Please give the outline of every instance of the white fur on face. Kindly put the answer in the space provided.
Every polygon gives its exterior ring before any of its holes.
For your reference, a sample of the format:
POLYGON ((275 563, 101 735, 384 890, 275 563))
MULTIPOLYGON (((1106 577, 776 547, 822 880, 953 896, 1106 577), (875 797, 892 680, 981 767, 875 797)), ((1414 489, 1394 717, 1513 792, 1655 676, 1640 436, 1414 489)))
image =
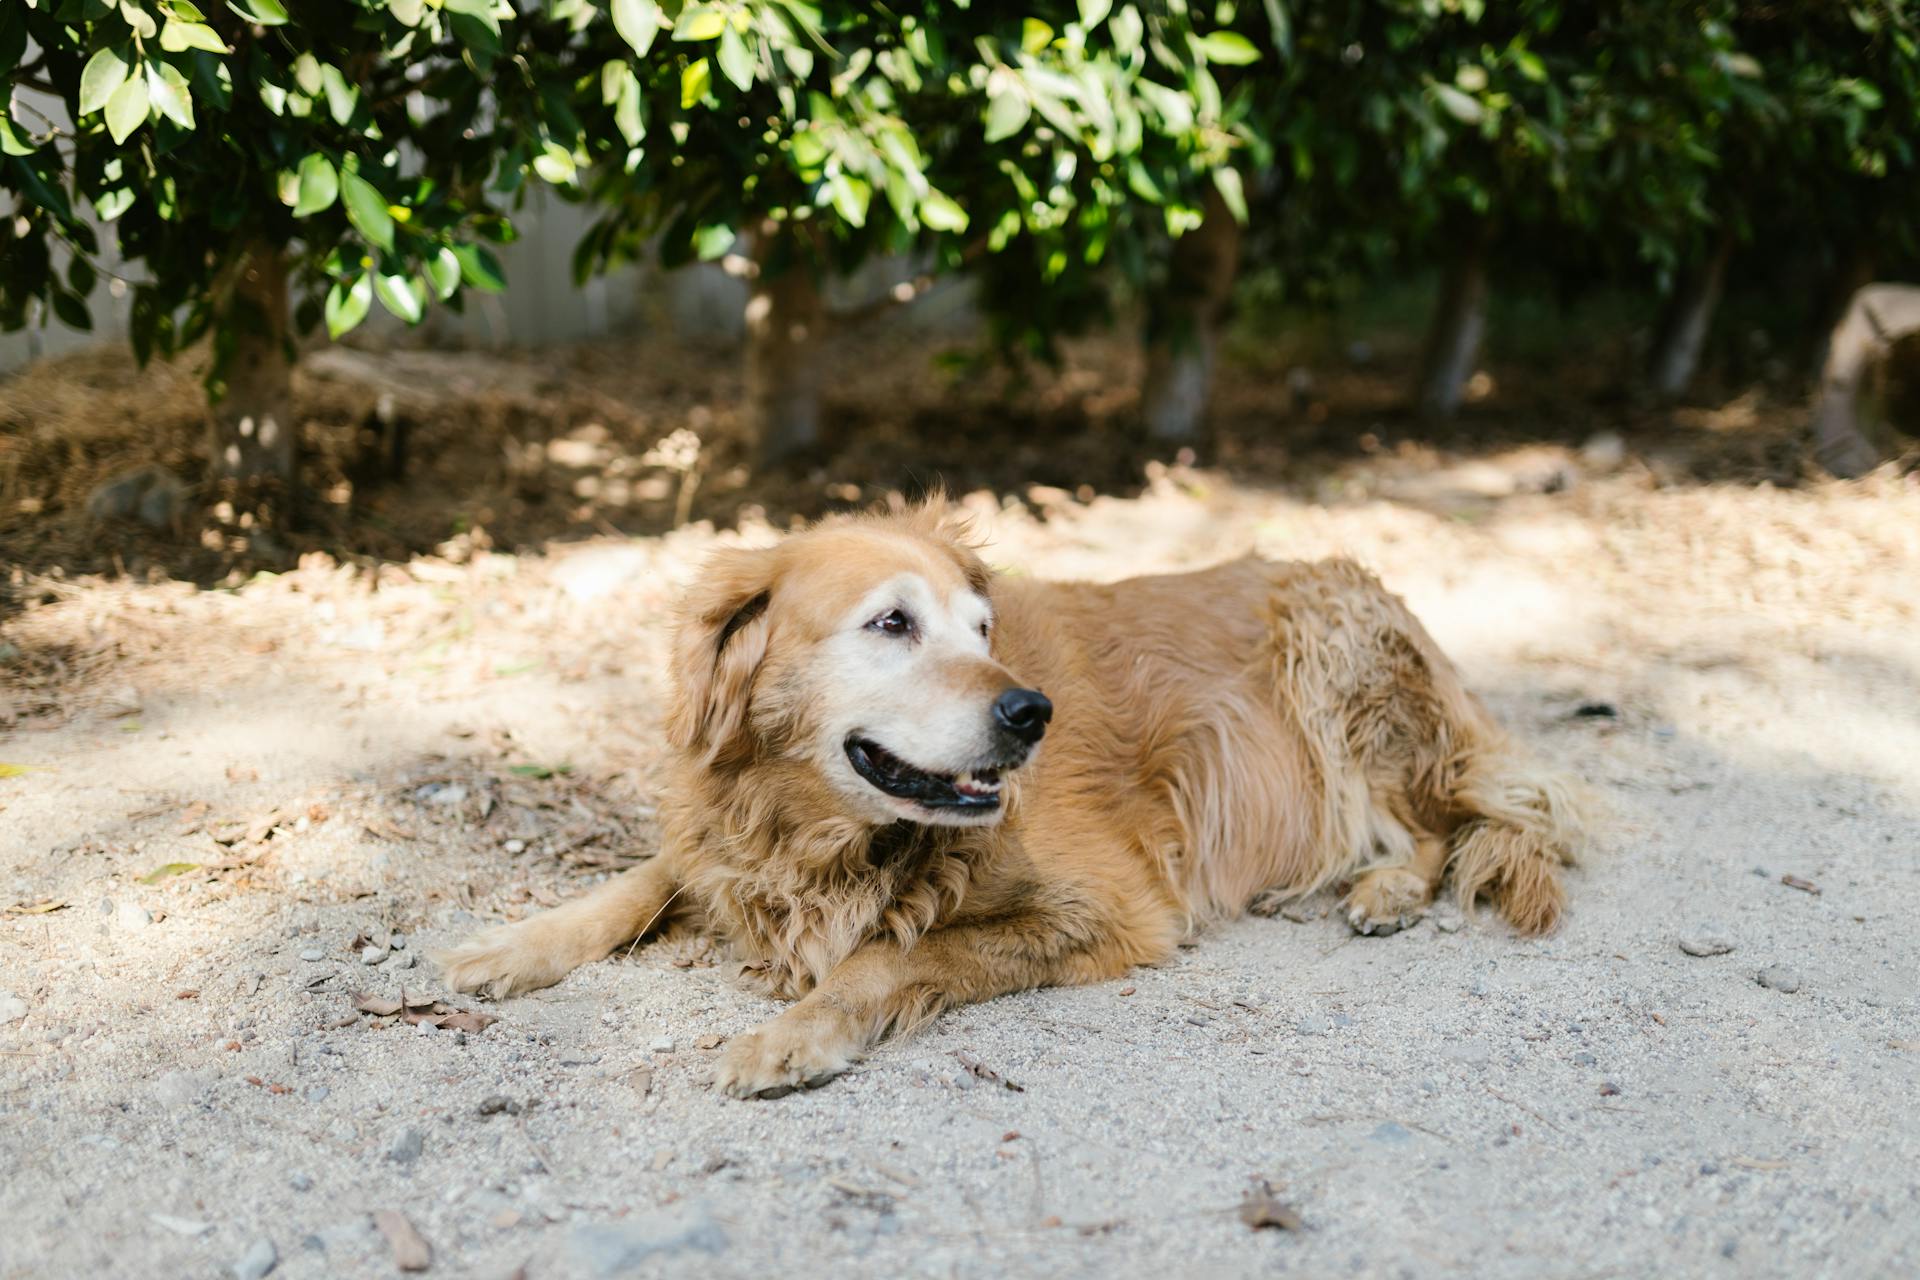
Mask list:
MULTIPOLYGON (((990 660, 991 605, 983 596, 963 587, 944 593, 921 574, 908 572, 889 578, 869 591, 817 651, 816 685, 821 731, 815 746, 818 764, 835 784, 875 820, 930 820, 926 810, 878 791, 850 767, 843 746, 850 734, 868 738, 915 767, 938 774, 955 774, 985 765, 995 748, 991 696, 983 696, 977 684, 966 690, 953 688, 945 677, 956 666, 990 660), (888 635, 870 625, 896 609, 911 619, 909 635, 888 635)), ((994 813, 942 816, 938 820, 967 826, 998 821, 994 813)))

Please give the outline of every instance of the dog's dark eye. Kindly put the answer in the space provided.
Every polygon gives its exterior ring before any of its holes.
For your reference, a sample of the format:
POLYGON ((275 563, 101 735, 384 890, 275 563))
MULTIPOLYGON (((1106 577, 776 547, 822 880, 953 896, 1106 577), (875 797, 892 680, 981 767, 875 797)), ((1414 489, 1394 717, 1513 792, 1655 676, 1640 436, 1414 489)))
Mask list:
POLYGON ((990 623, 984 620, 979 627, 979 631, 983 638, 990 638, 990 623))
POLYGON ((905 636, 910 634, 913 628, 912 618, 901 609, 893 609, 881 615, 868 624, 869 628, 890 636, 905 636))

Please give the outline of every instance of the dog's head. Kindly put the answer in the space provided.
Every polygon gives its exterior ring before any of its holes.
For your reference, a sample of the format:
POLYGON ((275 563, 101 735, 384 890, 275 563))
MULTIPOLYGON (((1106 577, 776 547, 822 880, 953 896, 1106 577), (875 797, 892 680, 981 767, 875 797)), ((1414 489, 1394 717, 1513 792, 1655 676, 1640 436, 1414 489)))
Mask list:
POLYGON ((765 549, 728 549, 709 561, 689 594, 674 649, 676 692, 668 723, 670 740, 707 769, 736 770, 777 762, 813 769, 849 817, 877 824, 987 825, 1000 820, 1008 774, 1031 760, 1052 714, 1051 704, 994 658, 990 572, 934 506, 903 515, 826 524, 765 549))

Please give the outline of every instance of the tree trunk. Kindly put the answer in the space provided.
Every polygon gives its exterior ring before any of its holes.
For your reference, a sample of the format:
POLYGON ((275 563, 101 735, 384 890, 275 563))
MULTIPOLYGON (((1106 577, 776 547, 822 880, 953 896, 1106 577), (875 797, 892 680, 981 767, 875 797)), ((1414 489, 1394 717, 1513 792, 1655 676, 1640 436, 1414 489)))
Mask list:
POLYGON ((226 393, 210 407, 209 455, 211 476, 239 510, 247 510, 272 524, 290 515, 297 481, 297 423, 292 409, 291 365, 286 346, 288 289, 286 260, 278 248, 257 242, 248 248, 218 323, 232 338, 225 368, 226 393))
POLYGON ((1838 476, 1861 476, 1879 462, 1882 452, 1874 440, 1877 424, 1869 423, 1862 400, 1863 378, 1877 361, 1886 359, 1896 338, 1920 330, 1920 286, 1873 284, 1858 291, 1828 341, 1828 354, 1814 416, 1815 456, 1819 463, 1838 476))
POLYGON ((1487 273, 1488 228, 1483 220, 1476 220, 1458 234, 1445 274, 1423 355, 1416 397, 1416 409, 1425 417, 1450 417, 1457 411, 1476 362, 1484 333, 1488 292, 1487 273))
POLYGON ((1210 397, 1219 328, 1226 316, 1237 272, 1242 229, 1218 192, 1209 187, 1200 225, 1175 241, 1170 264, 1170 278, 1149 319, 1146 375, 1142 390, 1142 416, 1150 435, 1159 440, 1188 441, 1200 435, 1210 397))
POLYGON ((1843 324, 1858 292, 1873 283, 1876 266, 1876 254, 1867 244, 1856 244, 1839 253, 1820 303, 1822 311, 1816 318, 1817 327, 1806 367, 1817 381, 1823 376, 1829 357, 1831 339, 1843 324))
POLYGON ((755 271, 746 311, 748 383, 754 447, 760 463, 773 463, 817 446, 820 440, 820 356, 826 312, 805 247, 794 235, 769 222, 756 234, 753 247, 755 271))
POLYGON ((1684 395, 1693 382, 1722 291, 1734 244, 1733 236, 1723 233, 1710 258, 1703 264, 1695 264, 1681 276, 1665 306, 1649 358, 1646 390, 1656 400, 1673 401, 1684 395))

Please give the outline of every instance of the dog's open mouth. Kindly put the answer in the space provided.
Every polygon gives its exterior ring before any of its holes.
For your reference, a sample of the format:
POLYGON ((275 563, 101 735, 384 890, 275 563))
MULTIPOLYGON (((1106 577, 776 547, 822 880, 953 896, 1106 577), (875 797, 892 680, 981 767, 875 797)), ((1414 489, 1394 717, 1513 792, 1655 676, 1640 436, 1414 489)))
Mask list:
POLYGON ((868 739, 856 736, 846 739, 845 752, 856 773, 885 794, 932 809, 983 811, 999 807, 1003 781, 1001 767, 971 770, 955 774, 940 774, 917 768, 868 739))

